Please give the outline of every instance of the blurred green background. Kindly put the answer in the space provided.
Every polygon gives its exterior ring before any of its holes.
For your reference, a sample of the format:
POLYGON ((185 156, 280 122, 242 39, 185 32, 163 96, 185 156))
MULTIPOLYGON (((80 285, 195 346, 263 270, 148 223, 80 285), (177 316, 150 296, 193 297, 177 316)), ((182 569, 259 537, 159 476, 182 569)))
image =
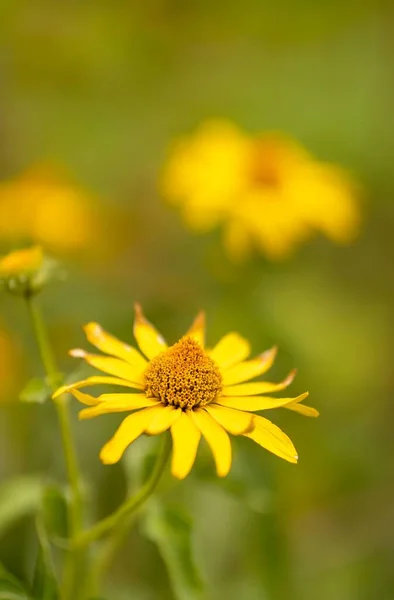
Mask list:
MULTIPOLYGON (((291 389, 294 395, 308 389, 322 417, 311 421, 288 411, 276 411, 271 417, 292 437, 301 458, 297 467, 287 464, 244 439, 234 439, 234 465, 225 481, 215 479, 212 456, 201 447, 196 467, 186 482, 165 481, 161 489, 162 501, 193 516, 193 550, 205 584, 204 599, 392 600, 394 593, 393 377, 392 373, 394 218, 392 165, 394 156, 393 8, 383 2, 345 0, 329 2, 236 0, 194 3, 173 0, 64 2, 15 0, 0 2, 0 179, 13 178, 32 164, 50 160, 65 166, 76 182, 97 197, 94 215, 111 216, 111 225, 102 227, 89 251, 63 259, 69 279, 48 289, 41 299, 63 370, 76 369, 66 350, 84 344, 81 325, 94 319, 124 340, 132 340, 132 304, 137 299, 170 343, 180 338, 200 307, 207 311, 209 343, 233 328, 251 340, 255 355, 276 342, 281 349, 272 375, 280 379, 295 365, 300 372, 291 389), (292 260, 276 265, 259 258, 239 268, 225 258, 218 233, 197 237, 186 230, 178 213, 164 205, 157 191, 157 178, 171 140, 209 117, 227 117, 252 132, 277 129, 295 137, 318 157, 352 169, 364 187, 362 232, 356 244, 345 249, 319 238, 304 246, 292 260)), ((17 402, 18 392, 29 378, 42 372, 22 300, 0 297, 1 481, 27 475, 24 517, 10 522, 0 510, 0 561, 19 578, 29 578, 36 553, 32 512, 38 479, 61 481, 65 474, 52 405, 24 405, 17 402)), ((74 404, 74 430, 86 484, 90 521, 119 505, 147 440, 135 443, 120 466, 105 467, 98 462, 98 450, 111 434, 121 417, 78 423, 74 404)), ((139 524, 130 535, 109 573, 105 597, 112 600, 174 598, 161 554, 139 524)), ((2 252, 10 251, 10 245, 0 240, 2 252)))

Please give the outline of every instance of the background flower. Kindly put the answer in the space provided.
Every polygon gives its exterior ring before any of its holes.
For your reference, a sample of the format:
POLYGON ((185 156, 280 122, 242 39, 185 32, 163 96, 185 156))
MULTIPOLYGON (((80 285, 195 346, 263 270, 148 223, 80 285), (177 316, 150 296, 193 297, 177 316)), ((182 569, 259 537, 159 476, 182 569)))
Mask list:
POLYGON ((224 242, 229 255, 236 260, 244 258, 255 248, 273 259, 286 257, 303 241, 316 231, 322 232, 337 242, 348 242, 354 239, 359 223, 359 211, 355 184, 347 174, 336 167, 318 162, 300 146, 292 140, 276 134, 267 133, 256 137, 244 133, 229 121, 211 121, 200 126, 196 133, 189 138, 184 138, 174 145, 164 169, 162 188, 164 196, 171 202, 180 205, 186 221, 193 229, 204 230, 221 223, 224 229, 224 242))

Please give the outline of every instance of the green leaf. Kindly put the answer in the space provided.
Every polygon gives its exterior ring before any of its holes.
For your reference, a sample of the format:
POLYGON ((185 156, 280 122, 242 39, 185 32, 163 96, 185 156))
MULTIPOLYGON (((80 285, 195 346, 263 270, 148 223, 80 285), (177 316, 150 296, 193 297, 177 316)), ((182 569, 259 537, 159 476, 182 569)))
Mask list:
POLYGON ((44 379, 36 378, 32 378, 26 385, 21 392, 19 397, 21 402, 30 403, 37 403, 41 404, 47 401, 51 396, 51 389, 48 383, 44 379))
POLYGON ((42 517, 45 530, 50 537, 55 536, 61 538, 68 538, 68 513, 67 500, 65 492, 61 487, 54 484, 50 484, 43 490, 42 499, 42 517))
POLYGON ((14 576, 7 571, 4 566, 0 562, 0 600, 31 600, 31 597, 26 590, 22 582, 21 582, 14 576))
POLYGON ((42 482, 40 477, 32 475, 21 476, 5 482, 0 487, 0 536, 18 520, 28 515, 34 514, 38 509, 40 505, 42 492, 42 482))
POLYGON ((34 571, 33 582, 33 593, 34 597, 40 600, 57 600, 58 594, 57 584, 52 556, 51 548, 45 529, 44 524, 39 516, 36 521, 37 534, 39 542, 39 547, 38 554, 34 571))
POLYGON ((183 510, 173 507, 167 507, 160 504, 151 502, 146 512, 143 528, 146 537, 156 544, 167 567, 175 597, 179 600, 198 600, 202 598, 202 581, 194 561, 192 546, 192 520, 184 514, 183 510))

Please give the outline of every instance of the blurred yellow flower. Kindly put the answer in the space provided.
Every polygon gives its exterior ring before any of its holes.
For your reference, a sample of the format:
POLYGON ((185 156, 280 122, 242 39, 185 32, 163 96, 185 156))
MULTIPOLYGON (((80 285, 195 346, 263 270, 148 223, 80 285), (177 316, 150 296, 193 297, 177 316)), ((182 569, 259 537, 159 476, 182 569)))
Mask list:
POLYGON ((96 218, 93 200, 85 191, 70 183, 54 169, 45 165, 41 165, 27 171, 16 179, 0 183, 0 238, 8 242, 32 241, 41 245, 46 249, 56 254, 75 253, 90 247, 96 237, 96 218))
POLYGON ((194 134, 179 140, 174 145, 164 168, 161 184, 162 193, 168 201, 180 207, 187 224, 196 231, 206 231, 221 223, 224 233, 224 244, 231 258, 237 261, 246 258, 254 248, 272 259, 284 258, 315 232, 321 232, 335 241, 342 243, 351 242, 357 233, 360 219, 356 186, 348 174, 335 166, 315 160, 307 151, 292 140, 278 134, 272 133, 251 137, 228 121, 210 121, 202 124, 194 134))
POLYGON ((14 251, 0 258, 0 278, 9 278, 27 275, 39 270, 42 267, 44 260, 42 249, 38 246, 14 251))
POLYGON ((300 403, 309 395, 305 393, 293 398, 277 398, 264 395, 286 389, 294 379, 295 371, 291 372, 280 384, 262 381, 244 383, 265 373, 275 361, 276 349, 271 349, 251 360, 246 360, 250 353, 250 343, 236 332, 228 333, 211 349, 205 348, 205 314, 200 313, 185 336, 169 348, 162 336, 145 318, 139 305, 136 305, 134 332, 140 351, 120 341, 104 331, 97 323, 90 323, 84 328, 88 341, 108 356, 91 354, 80 349, 72 350, 70 355, 82 358, 90 365, 108 374, 104 376, 93 376, 59 389, 54 396, 70 391, 86 407, 80 412, 79 418, 86 419, 109 413, 137 411, 125 418, 113 437, 101 450, 100 457, 103 463, 112 464, 119 461, 127 447, 142 434, 156 435, 170 429, 173 441, 172 474, 179 479, 186 478, 194 464, 201 436, 205 438, 214 456, 218 476, 225 477, 230 470, 232 458, 229 434, 246 436, 279 457, 296 464, 298 456, 290 439, 273 423, 253 412, 282 407, 310 416, 319 416, 316 410, 300 403), (135 389, 138 393, 106 393, 96 397, 80 392, 78 389, 98 384, 108 384, 135 389))

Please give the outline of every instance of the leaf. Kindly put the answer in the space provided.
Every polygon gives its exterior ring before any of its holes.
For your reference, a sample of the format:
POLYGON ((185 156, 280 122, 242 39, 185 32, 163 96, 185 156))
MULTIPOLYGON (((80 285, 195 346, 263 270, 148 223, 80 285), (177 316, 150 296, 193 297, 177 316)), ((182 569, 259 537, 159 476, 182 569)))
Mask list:
POLYGON ((36 521, 36 527, 39 544, 38 553, 34 570, 32 590, 34 597, 40 600, 58 600, 58 587, 56 578, 51 546, 46 532, 42 514, 37 516, 36 521))
POLYGON ((31 597, 26 590, 22 582, 21 582, 14 576, 6 570, 4 566, 0 562, 0 600, 31 600, 31 597))
POLYGON ((68 537, 68 514, 67 499, 64 491, 59 486, 52 484, 44 488, 42 495, 42 516, 44 528, 49 537, 55 536, 64 539, 68 537))
POLYGON ((194 561, 192 546, 192 520, 178 508, 164 506, 158 503, 151 502, 147 509, 143 524, 143 531, 148 539, 156 544, 167 567, 175 597, 179 600, 198 600, 202 598, 202 581, 194 561))
POLYGON ((34 514, 38 509, 40 505, 42 492, 42 481, 38 476, 30 475, 21 476, 5 482, 0 487, 0 536, 18 520, 28 515, 34 514))
POLYGON ((48 382, 43 379, 39 378, 33 378, 25 386, 20 394, 19 398, 21 402, 30 403, 37 403, 41 404, 47 401, 51 396, 51 388, 48 383, 48 382))

